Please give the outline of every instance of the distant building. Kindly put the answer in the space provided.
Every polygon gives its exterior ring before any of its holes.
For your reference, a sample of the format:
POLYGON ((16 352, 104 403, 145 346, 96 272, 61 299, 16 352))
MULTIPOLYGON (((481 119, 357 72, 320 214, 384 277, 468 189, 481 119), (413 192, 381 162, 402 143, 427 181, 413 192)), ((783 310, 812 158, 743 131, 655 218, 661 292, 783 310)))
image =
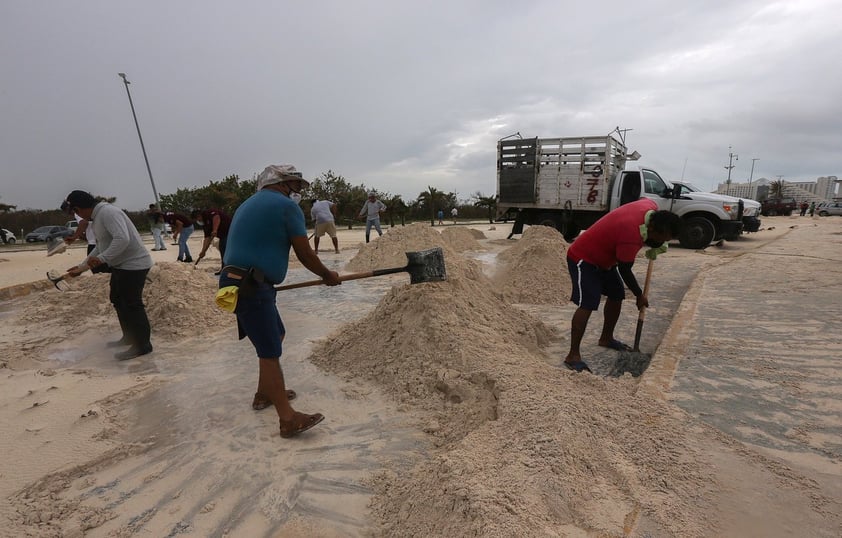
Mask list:
MULTIPOLYGON (((839 186, 840 180, 835 176, 823 176, 812 182, 800 181, 789 181, 784 179, 784 197, 794 198, 798 201, 816 202, 831 201, 841 197, 839 186)), ((766 178, 761 178, 750 183, 719 183, 717 188, 714 192, 747 199, 762 200, 767 198, 772 181, 766 178)))

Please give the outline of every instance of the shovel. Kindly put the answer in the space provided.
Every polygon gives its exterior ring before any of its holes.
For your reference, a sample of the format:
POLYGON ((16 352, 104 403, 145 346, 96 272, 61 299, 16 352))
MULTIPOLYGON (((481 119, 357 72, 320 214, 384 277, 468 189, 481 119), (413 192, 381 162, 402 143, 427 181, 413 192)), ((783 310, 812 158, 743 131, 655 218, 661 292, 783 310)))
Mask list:
MULTIPOLYGON (((431 249, 415 252, 405 252, 408 262, 407 266, 341 275, 340 282, 385 275, 407 271, 410 275, 411 284, 440 281, 447 280, 442 248, 437 247, 431 249)), ((325 284, 323 280, 315 280, 274 287, 279 291, 325 284)))
POLYGON ((75 277, 68 272, 57 276, 56 272, 51 271, 47 271, 46 275, 49 281, 53 283, 56 288, 61 291, 63 289, 59 286, 59 282, 61 282, 68 278, 72 278, 75 277))
MULTIPOLYGON (((638 317, 633 348, 632 352, 638 352, 640 351, 639 347, 645 315, 646 307, 640 309, 638 317)), ((653 264, 654 260, 650 259, 648 263, 643 292, 644 297, 648 298, 648 294, 654 265, 653 264)))

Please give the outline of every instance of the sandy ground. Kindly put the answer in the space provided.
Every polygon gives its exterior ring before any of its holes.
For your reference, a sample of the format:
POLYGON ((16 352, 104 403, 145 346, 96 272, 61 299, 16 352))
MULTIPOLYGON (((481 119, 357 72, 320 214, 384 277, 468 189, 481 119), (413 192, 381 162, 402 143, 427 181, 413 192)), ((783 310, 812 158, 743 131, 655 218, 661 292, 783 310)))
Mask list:
MULTIPOLYGON (((571 307, 561 238, 540 227, 507 242, 507 224, 395 228, 365 247, 361 230, 341 230, 339 255, 323 240, 323 261, 342 273, 404 264, 403 252, 438 245, 444 249, 449 281, 409 286, 406 274, 347 282, 337 288, 313 287, 279 293, 278 302, 288 330, 283 362, 289 383, 300 395, 296 408, 326 414, 326 421, 298 439, 280 440, 272 410, 256 413, 249 408, 257 371, 251 345, 237 340, 231 317, 211 306, 218 255, 214 249, 198 269, 174 262, 176 249, 155 253, 146 300, 153 326, 154 354, 120 364, 103 345, 119 331, 107 300, 107 275, 80 277, 60 293, 42 278, 47 270, 63 270, 82 258, 80 248, 46 259, 44 250, 0 249, 0 344, 8 351, 0 360, 0 497, 0 536, 783 536, 842 536, 842 414, 840 253, 842 220, 774 217, 757 234, 699 252, 675 248, 657 260, 640 354, 617 353, 594 345, 601 321, 594 315, 582 349, 596 375, 574 374, 558 367, 566 349, 571 307)), ((636 312, 624 310, 617 337, 633 340, 636 312)), ((313 279, 294 261, 287 282, 313 279)), ((201 239, 193 237, 191 247, 195 259, 201 239)), ((647 264, 634 265, 641 281, 647 264)))

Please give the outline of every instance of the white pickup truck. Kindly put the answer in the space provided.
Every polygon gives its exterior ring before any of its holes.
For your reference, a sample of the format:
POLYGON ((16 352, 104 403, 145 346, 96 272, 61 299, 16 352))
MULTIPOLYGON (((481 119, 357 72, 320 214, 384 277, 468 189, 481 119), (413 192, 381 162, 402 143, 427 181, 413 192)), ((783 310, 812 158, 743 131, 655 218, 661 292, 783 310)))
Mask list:
POLYGON ((555 226, 570 241, 612 209, 644 197, 654 200, 660 208, 676 213, 684 222, 684 230, 678 242, 685 248, 700 249, 719 239, 735 239, 743 229, 744 202, 738 199, 706 193, 702 196, 691 196, 661 177, 656 171, 646 168, 626 169, 626 162, 636 160, 641 156, 636 152, 629 154, 623 142, 611 135, 578 137, 517 139, 498 142, 497 179, 497 219, 515 219, 512 234, 522 233, 524 224, 555 226))

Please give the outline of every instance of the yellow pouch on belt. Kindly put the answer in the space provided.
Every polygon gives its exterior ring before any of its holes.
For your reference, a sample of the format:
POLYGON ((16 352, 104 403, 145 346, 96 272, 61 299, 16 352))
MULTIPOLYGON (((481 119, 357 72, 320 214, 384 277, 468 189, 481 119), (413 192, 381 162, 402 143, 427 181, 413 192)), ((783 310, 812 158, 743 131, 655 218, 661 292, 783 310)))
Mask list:
POLYGON ((227 287, 220 288, 217 293, 215 299, 216 304, 222 309, 233 313, 236 307, 238 298, 238 286, 225 286, 227 287))

